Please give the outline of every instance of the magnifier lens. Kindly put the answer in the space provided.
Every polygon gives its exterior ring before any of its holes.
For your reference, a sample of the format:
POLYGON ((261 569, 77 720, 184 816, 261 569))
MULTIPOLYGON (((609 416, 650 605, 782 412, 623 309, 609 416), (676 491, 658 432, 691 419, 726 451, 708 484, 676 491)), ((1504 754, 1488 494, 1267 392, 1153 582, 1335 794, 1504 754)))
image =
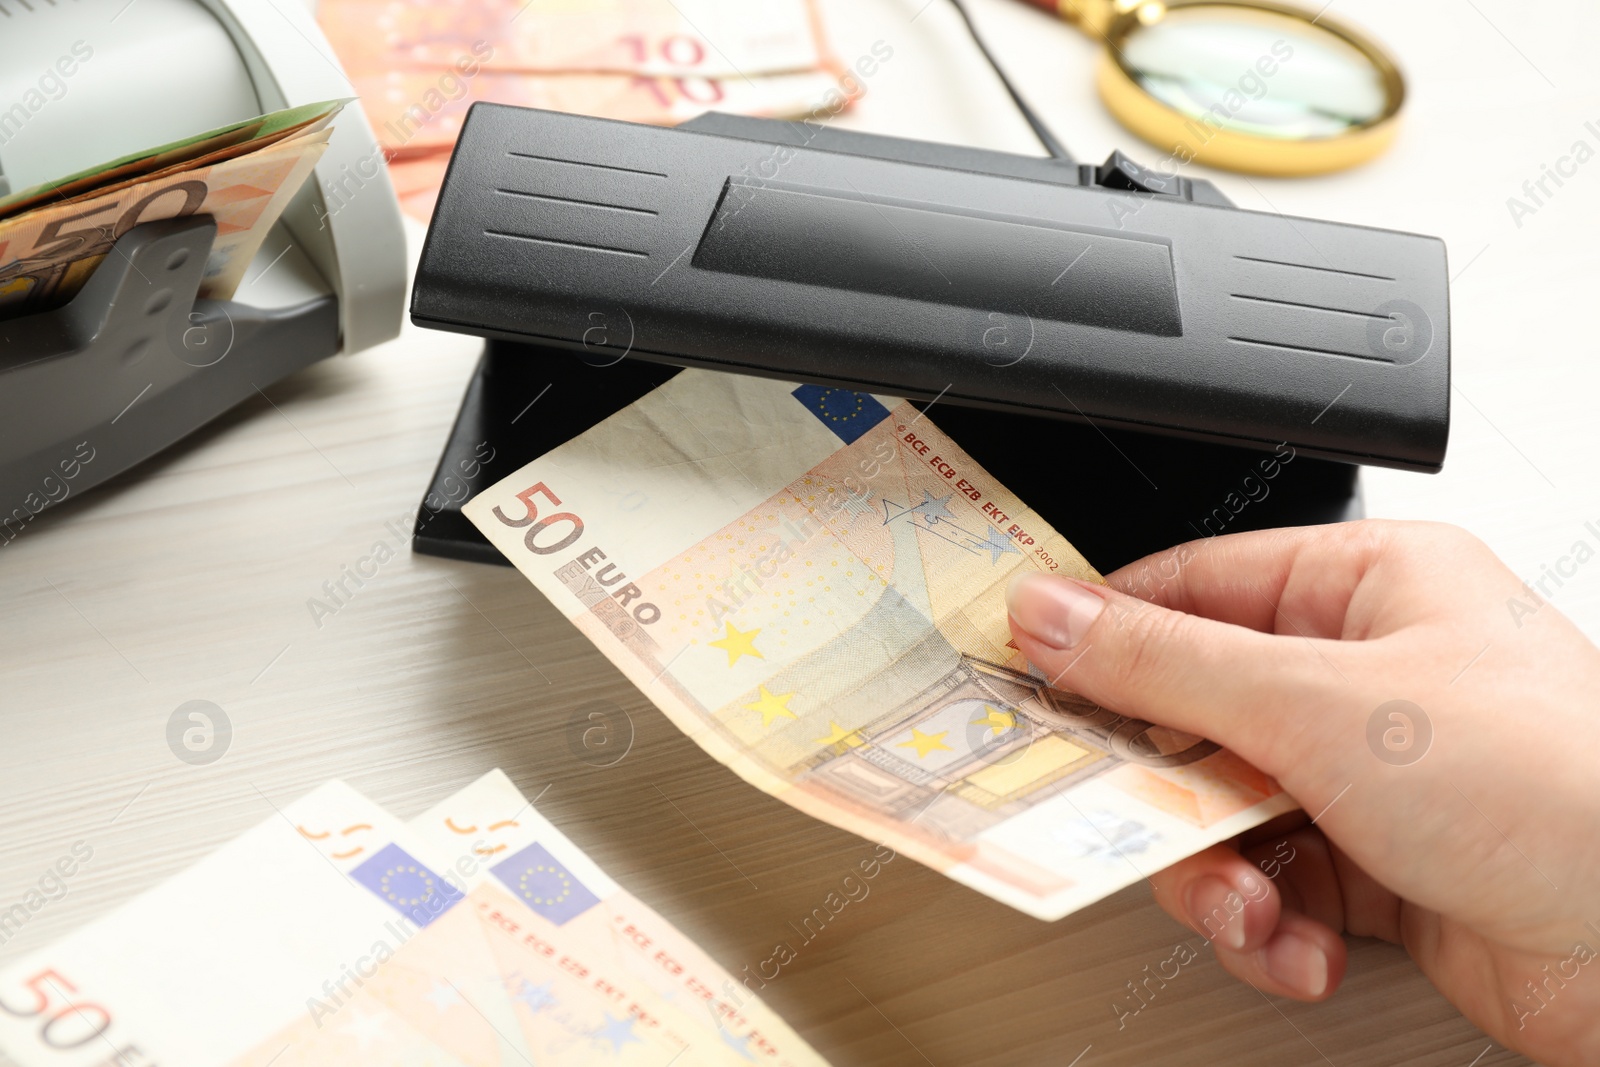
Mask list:
POLYGON ((1146 5, 1151 20, 1134 23, 1118 45, 1125 71, 1144 92, 1186 117, 1241 133, 1285 141, 1334 137, 1383 118, 1391 103, 1384 75, 1367 55, 1335 34, 1311 22, 1261 9, 1210 3, 1164 9, 1155 3, 1146 5))

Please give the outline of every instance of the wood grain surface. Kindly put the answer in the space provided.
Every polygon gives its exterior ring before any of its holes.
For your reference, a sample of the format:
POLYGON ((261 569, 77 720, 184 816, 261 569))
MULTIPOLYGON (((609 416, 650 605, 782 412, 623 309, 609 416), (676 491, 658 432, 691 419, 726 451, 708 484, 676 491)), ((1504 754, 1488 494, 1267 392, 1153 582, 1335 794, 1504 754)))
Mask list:
MULTIPOLYGON (((1527 1062, 1493 1044, 1443 1000, 1396 947, 1357 939, 1343 990, 1316 1007, 1272 999, 1226 976, 1204 948, 1119 1028, 1115 1006, 1186 937, 1138 885, 1058 923, 1039 923, 900 857, 807 944, 794 929, 872 847, 754 791, 687 741, 513 570, 413 556, 392 530, 407 529, 478 353, 472 340, 408 328, 394 344, 325 362, 272 387, 139 469, 46 513, 0 552, 0 908, 17 900, 78 839, 95 852, 67 889, 0 947, 0 964, 45 943, 174 873, 329 777, 340 777, 406 818, 497 765, 603 867, 738 974, 788 940, 799 954, 766 989, 767 1000, 836 1065, 1496 1065, 1527 1062), (226 756, 204 767, 178 761, 165 739, 169 716, 193 698, 217 702, 233 726, 226 756), (333 615, 315 619, 307 603, 380 540, 399 551, 333 615), (584 747, 581 733, 598 727, 621 759, 584 747)), ((1399 51, 1414 87, 1407 128, 1392 153, 1356 173, 1298 182, 1214 175, 1240 205, 1445 235, 1455 275, 1455 434, 1446 473, 1432 478, 1378 471, 1365 477, 1371 513, 1452 520, 1477 530, 1522 573, 1535 574, 1600 514, 1593 401, 1600 379, 1591 315, 1600 268, 1595 241, 1600 162, 1590 163, 1518 227, 1504 202, 1582 137, 1600 107, 1590 58, 1598 16, 1575 1, 1519 6, 1508 0, 1420 0, 1403 6, 1340 0, 1334 13, 1373 28, 1399 51)), ((845 126, 1029 152, 1037 150, 941 0, 828 0, 823 7, 847 63, 879 39, 895 48, 845 126)), ((1156 154, 1114 125, 1092 96, 1093 45, 1047 15, 1004 0, 973 1, 979 24, 1064 139, 1087 160, 1122 146, 1140 159, 1156 154)), ((1600 631, 1600 568, 1572 579, 1555 602, 1594 634, 1600 631)))

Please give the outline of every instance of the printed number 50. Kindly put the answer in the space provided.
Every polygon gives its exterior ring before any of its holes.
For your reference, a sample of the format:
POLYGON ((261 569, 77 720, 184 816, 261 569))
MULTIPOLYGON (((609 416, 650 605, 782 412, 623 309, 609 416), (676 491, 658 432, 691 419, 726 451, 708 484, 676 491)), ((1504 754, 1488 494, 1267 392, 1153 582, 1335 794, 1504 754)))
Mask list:
POLYGON ((41 1042, 48 1047, 59 1049, 77 1048, 103 1035, 111 1025, 111 1014, 99 1004, 72 1001, 69 995, 78 991, 74 985, 53 969, 47 969, 31 976, 21 984, 35 996, 34 1004, 21 1009, 0 1001, 0 1011, 18 1018, 40 1017, 52 1007, 52 992, 59 994, 64 1004, 41 1022, 39 1034, 41 1042))
POLYGON ((494 507, 492 512, 496 518, 508 527, 518 528, 527 527, 523 542, 529 551, 538 554, 551 554, 569 547, 583 535, 584 527, 582 519, 570 512, 560 512, 540 519, 534 496, 543 495, 552 505, 560 506, 562 501, 541 481, 517 494, 516 498, 524 504, 526 516, 515 519, 508 517, 498 505, 494 507), (563 521, 570 523, 572 528, 568 534, 555 542, 547 545, 540 545, 535 542, 543 531, 555 524, 563 521))

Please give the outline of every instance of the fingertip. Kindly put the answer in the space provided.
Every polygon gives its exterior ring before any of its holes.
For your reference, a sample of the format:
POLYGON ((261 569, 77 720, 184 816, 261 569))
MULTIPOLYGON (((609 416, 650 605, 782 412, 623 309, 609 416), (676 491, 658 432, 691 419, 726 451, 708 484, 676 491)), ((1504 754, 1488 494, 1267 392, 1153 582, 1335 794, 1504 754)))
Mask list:
POLYGON ((1158 903, 1172 916, 1220 948, 1236 952, 1249 952, 1262 948, 1278 925, 1282 901, 1273 883, 1261 875, 1250 862, 1225 845, 1218 845, 1179 862, 1152 878, 1158 903))
POLYGON ((1192 881, 1184 893, 1184 911, 1189 922, 1206 938, 1235 951, 1244 949, 1246 941, 1244 923, 1237 920, 1242 913, 1243 899, 1226 880, 1215 875, 1206 875, 1192 881), (1233 910, 1236 904, 1240 910, 1233 910))
POLYGON ((1345 976, 1348 960, 1347 945, 1334 929, 1284 905, 1277 883, 1263 875, 1250 860, 1225 845, 1214 846, 1176 863, 1151 878, 1158 904, 1171 916, 1209 940, 1223 969, 1267 994, 1311 1002, 1322 1001, 1334 993, 1345 976))
POLYGON ((1234 856, 1235 862, 1222 865, 1215 871, 1195 879, 1185 890, 1184 901, 1187 921, 1203 936, 1223 948, 1238 952, 1259 949, 1272 936, 1280 917, 1279 898, 1271 885, 1234 856))
POLYGON ((1240 861, 1233 871, 1236 889, 1244 898, 1247 905, 1243 915, 1244 943, 1243 948, 1248 951, 1264 945, 1278 926, 1283 913, 1281 896, 1275 883, 1265 877, 1247 860, 1240 856, 1240 861))
POLYGON ((1058 652, 1068 651, 1079 644, 1106 606, 1106 599, 1087 583, 1031 570, 1020 570, 1009 582, 1006 596, 1009 619, 1014 636, 1024 635, 1045 648, 1058 652))
POLYGON ((1293 912, 1284 912, 1276 929, 1261 948, 1252 954, 1252 961, 1271 984, 1266 991, 1308 1002, 1323 1001, 1335 992, 1344 977, 1348 961, 1347 949, 1339 935, 1326 926, 1293 912))

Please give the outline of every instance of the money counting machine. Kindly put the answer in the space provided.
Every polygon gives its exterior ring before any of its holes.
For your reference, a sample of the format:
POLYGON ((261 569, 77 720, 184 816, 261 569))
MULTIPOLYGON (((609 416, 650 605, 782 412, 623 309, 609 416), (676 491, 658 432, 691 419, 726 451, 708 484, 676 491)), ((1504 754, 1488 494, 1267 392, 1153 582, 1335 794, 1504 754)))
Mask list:
MULTIPOLYGON (((398 333, 404 296, 406 258, 397 204, 360 105, 352 101, 336 119, 329 149, 270 234, 232 300, 195 300, 215 228, 208 216, 146 223, 129 228, 71 302, 54 310, 8 319, 0 286, 0 543, 9 542, 38 512, 143 460, 276 380, 321 358, 372 346, 398 333), (343 189, 346 195, 331 203, 324 188, 343 189)), ((0 193, 19 190, 116 157, 286 107, 346 97, 352 92, 304 5, 218 0, 77 0, 70 4, 0 0, 0 193)))
POLYGON ((941 427, 1104 570, 1196 536, 1359 517, 1358 464, 1438 471, 1448 436, 1449 322, 1445 245, 1435 238, 1237 209, 1212 184, 1138 166, 1118 153, 1098 166, 836 130, 819 124, 709 114, 674 130, 480 103, 470 113, 446 177, 418 270, 410 313, 417 324, 490 338, 417 522, 417 548, 440 555, 504 562, 458 513, 460 500, 632 401, 687 365, 923 400, 941 427), (461 476, 489 456, 493 464, 474 486, 461 476))

